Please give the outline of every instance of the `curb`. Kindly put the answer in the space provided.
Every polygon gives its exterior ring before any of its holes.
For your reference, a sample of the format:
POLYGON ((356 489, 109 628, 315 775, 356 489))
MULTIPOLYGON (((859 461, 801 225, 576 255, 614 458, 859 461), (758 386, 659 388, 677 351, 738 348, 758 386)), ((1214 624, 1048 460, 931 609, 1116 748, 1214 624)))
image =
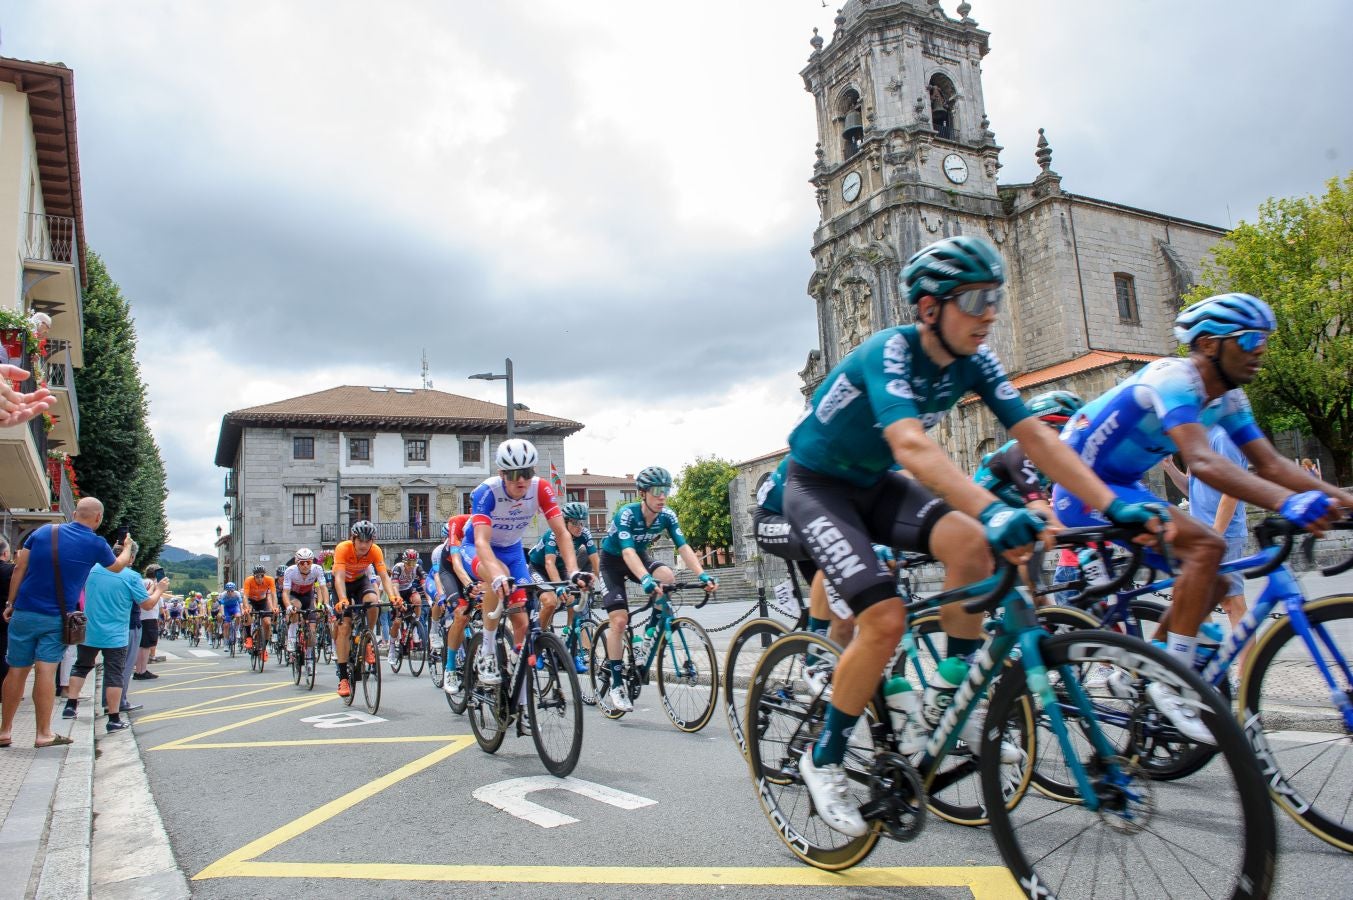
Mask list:
POLYGON ((96 680, 92 680, 94 701, 87 701, 88 715, 79 715, 74 722, 70 735, 74 742, 68 749, 53 799, 46 841, 46 851, 35 896, 39 900, 65 900, 70 897, 89 897, 93 812, 94 729, 102 687, 102 675, 96 680))

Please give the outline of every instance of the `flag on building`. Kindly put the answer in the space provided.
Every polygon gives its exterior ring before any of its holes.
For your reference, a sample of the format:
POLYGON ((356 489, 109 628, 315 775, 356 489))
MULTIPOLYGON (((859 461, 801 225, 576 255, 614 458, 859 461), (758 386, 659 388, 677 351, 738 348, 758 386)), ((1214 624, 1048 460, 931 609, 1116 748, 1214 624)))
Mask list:
POLYGON ((555 464, 551 461, 550 468, 550 480, 557 497, 561 499, 566 498, 565 485, 560 477, 555 464))

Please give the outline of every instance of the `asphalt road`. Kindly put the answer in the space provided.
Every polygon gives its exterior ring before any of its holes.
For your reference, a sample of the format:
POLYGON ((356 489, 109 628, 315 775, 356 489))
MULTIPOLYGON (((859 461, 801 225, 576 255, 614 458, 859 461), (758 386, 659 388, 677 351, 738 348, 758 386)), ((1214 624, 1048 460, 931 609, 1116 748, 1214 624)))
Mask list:
MULTIPOLYGON (((474 744, 466 719, 453 715, 428 679, 386 674, 378 721, 314 719, 362 709, 360 699, 349 709, 335 696, 333 670, 322 671, 314 693, 293 686, 287 669, 250 673, 246 658, 192 657, 181 642, 160 645, 177 658, 156 667, 162 677, 150 686, 138 683, 133 698, 147 706, 134 721, 149 780, 176 855, 198 898, 472 896, 629 898, 641 891, 659 896, 765 898, 822 896, 931 898, 1016 896, 988 833, 930 819, 925 834, 911 845, 883 841, 866 863, 843 875, 821 873, 799 864, 778 841, 757 803, 744 763, 724 724, 722 703, 709 725, 698 734, 681 734, 667 721, 653 685, 645 689, 635 712, 617 723, 586 710, 583 757, 574 774, 579 791, 624 791, 616 806, 564 789, 551 781, 523 798, 576 821, 547 828, 476 798, 474 793, 512 779, 548 778, 529 737, 509 736, 497 755, 486 755, 474 744)), ((1353 858, 1313 838, 1280 813, 1279 898, 1345 897, 1353 880, 1353 858)), ((712 604, 696 615, 711 628, 736 619, 746 608, 712 604)), ((1202 771, 1188 786, 1205 803, 1208 771, 1202 771)), ((714 633, 721 660, 732 629, 714 633)))

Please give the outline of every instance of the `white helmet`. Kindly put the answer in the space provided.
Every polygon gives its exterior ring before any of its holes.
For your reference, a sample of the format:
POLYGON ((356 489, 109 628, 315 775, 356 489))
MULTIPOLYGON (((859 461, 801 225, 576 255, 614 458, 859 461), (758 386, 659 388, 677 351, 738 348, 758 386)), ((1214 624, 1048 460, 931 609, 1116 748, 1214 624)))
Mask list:
POLYGON ((313 552, 307 548, 301 548, 296 551, 294 557, 296 562, 298 563, 302 561, 313 561, 315 557, 313 552))
POLYGON ((536 448, 527 440, 516 438, 510 438, 499 445, 495 457, 497 468, 502 470, 533 468, 538 462, 538 454, 536 448))

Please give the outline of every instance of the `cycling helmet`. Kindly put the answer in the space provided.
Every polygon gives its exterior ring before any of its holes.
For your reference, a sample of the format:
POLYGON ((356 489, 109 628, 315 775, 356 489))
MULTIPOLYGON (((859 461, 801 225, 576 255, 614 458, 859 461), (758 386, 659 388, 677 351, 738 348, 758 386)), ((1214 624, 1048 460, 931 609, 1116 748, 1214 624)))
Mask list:
POLYGON ((224 587, 225 591, 237 591, 237 585, 233 582, 227 582, 224 587))
POLYGON ((305 561, 314 561, 315 557, 313 552, 307 548, 299 548, 295 554, 295 561, 298 563, 305 561))
POLYGON ((534 467, 538 461, 538 454, 536 448, 528 441, 518 438, 510 438, 498 446, 495 459, 498 470, 522 469, 534 467))
POLYGON ((961 235, 940 240, 927 246, 912 256, 903 268, 901 276, 902 290, 911 304, 917 304, 922 296, 942 297, 965 285, 987 283, 1005 284, 1004 263, 994 247, 983 238, 961 235))
POLYGON ((351 536, 355 539, 370 540, 374 540, 375 536, 375 528, 373 523, 368 520, 363 519, 353 523, 350 530, 351 536))
POLYGON ((589 510, 587 505, 581 502, 575 502, 566 503, 563 509, 563 515, 566 520, 572 520, 580 522, 587 522, 589 515, 589 510))
POLYGON ((419 554, 414 548, 408 548, 403 553, 403 558, 410 561, 418 559, 419 554))
POLYGON ((284 576, 286 569, 284 566, 279 566, 275 571, 275 577, 280 578, 284 576))
POLYGON ((1062 425, 1084 405, 1082 398, 1073 392, 1062 390, 1054 390, 1037 395, 1029 400, 1027 406, 1031 413, 1046 423, 1058 426, 1062 425))
POLYGON ((450 533, 450 529, 449 524, 442 524, 441 535, 444 540, 448 538, 450 533))
POLYGON ((252 571, 253 576, 263 575, 267 574, 264 566, 260 565, 256 565, 252 571))
POLYGON ((1249 294, 1237 293, 1227 293, 1208 298, 1181 311, 1175 319, 1174 334, 1180 344, 1191 346, 1201 336, 1223 336, 1242 331, 1256 331, 1271 332, 1276 329, 1276 320, 1272 309, 1262 300, 1249 294))
POLYGON ((653 487, 662 486, 671 487, 673 482, 670 472, 664 468, 657 466, 649 466, 640 471, 635 481, 636 487, 639 491, 646 491, 653 487))

